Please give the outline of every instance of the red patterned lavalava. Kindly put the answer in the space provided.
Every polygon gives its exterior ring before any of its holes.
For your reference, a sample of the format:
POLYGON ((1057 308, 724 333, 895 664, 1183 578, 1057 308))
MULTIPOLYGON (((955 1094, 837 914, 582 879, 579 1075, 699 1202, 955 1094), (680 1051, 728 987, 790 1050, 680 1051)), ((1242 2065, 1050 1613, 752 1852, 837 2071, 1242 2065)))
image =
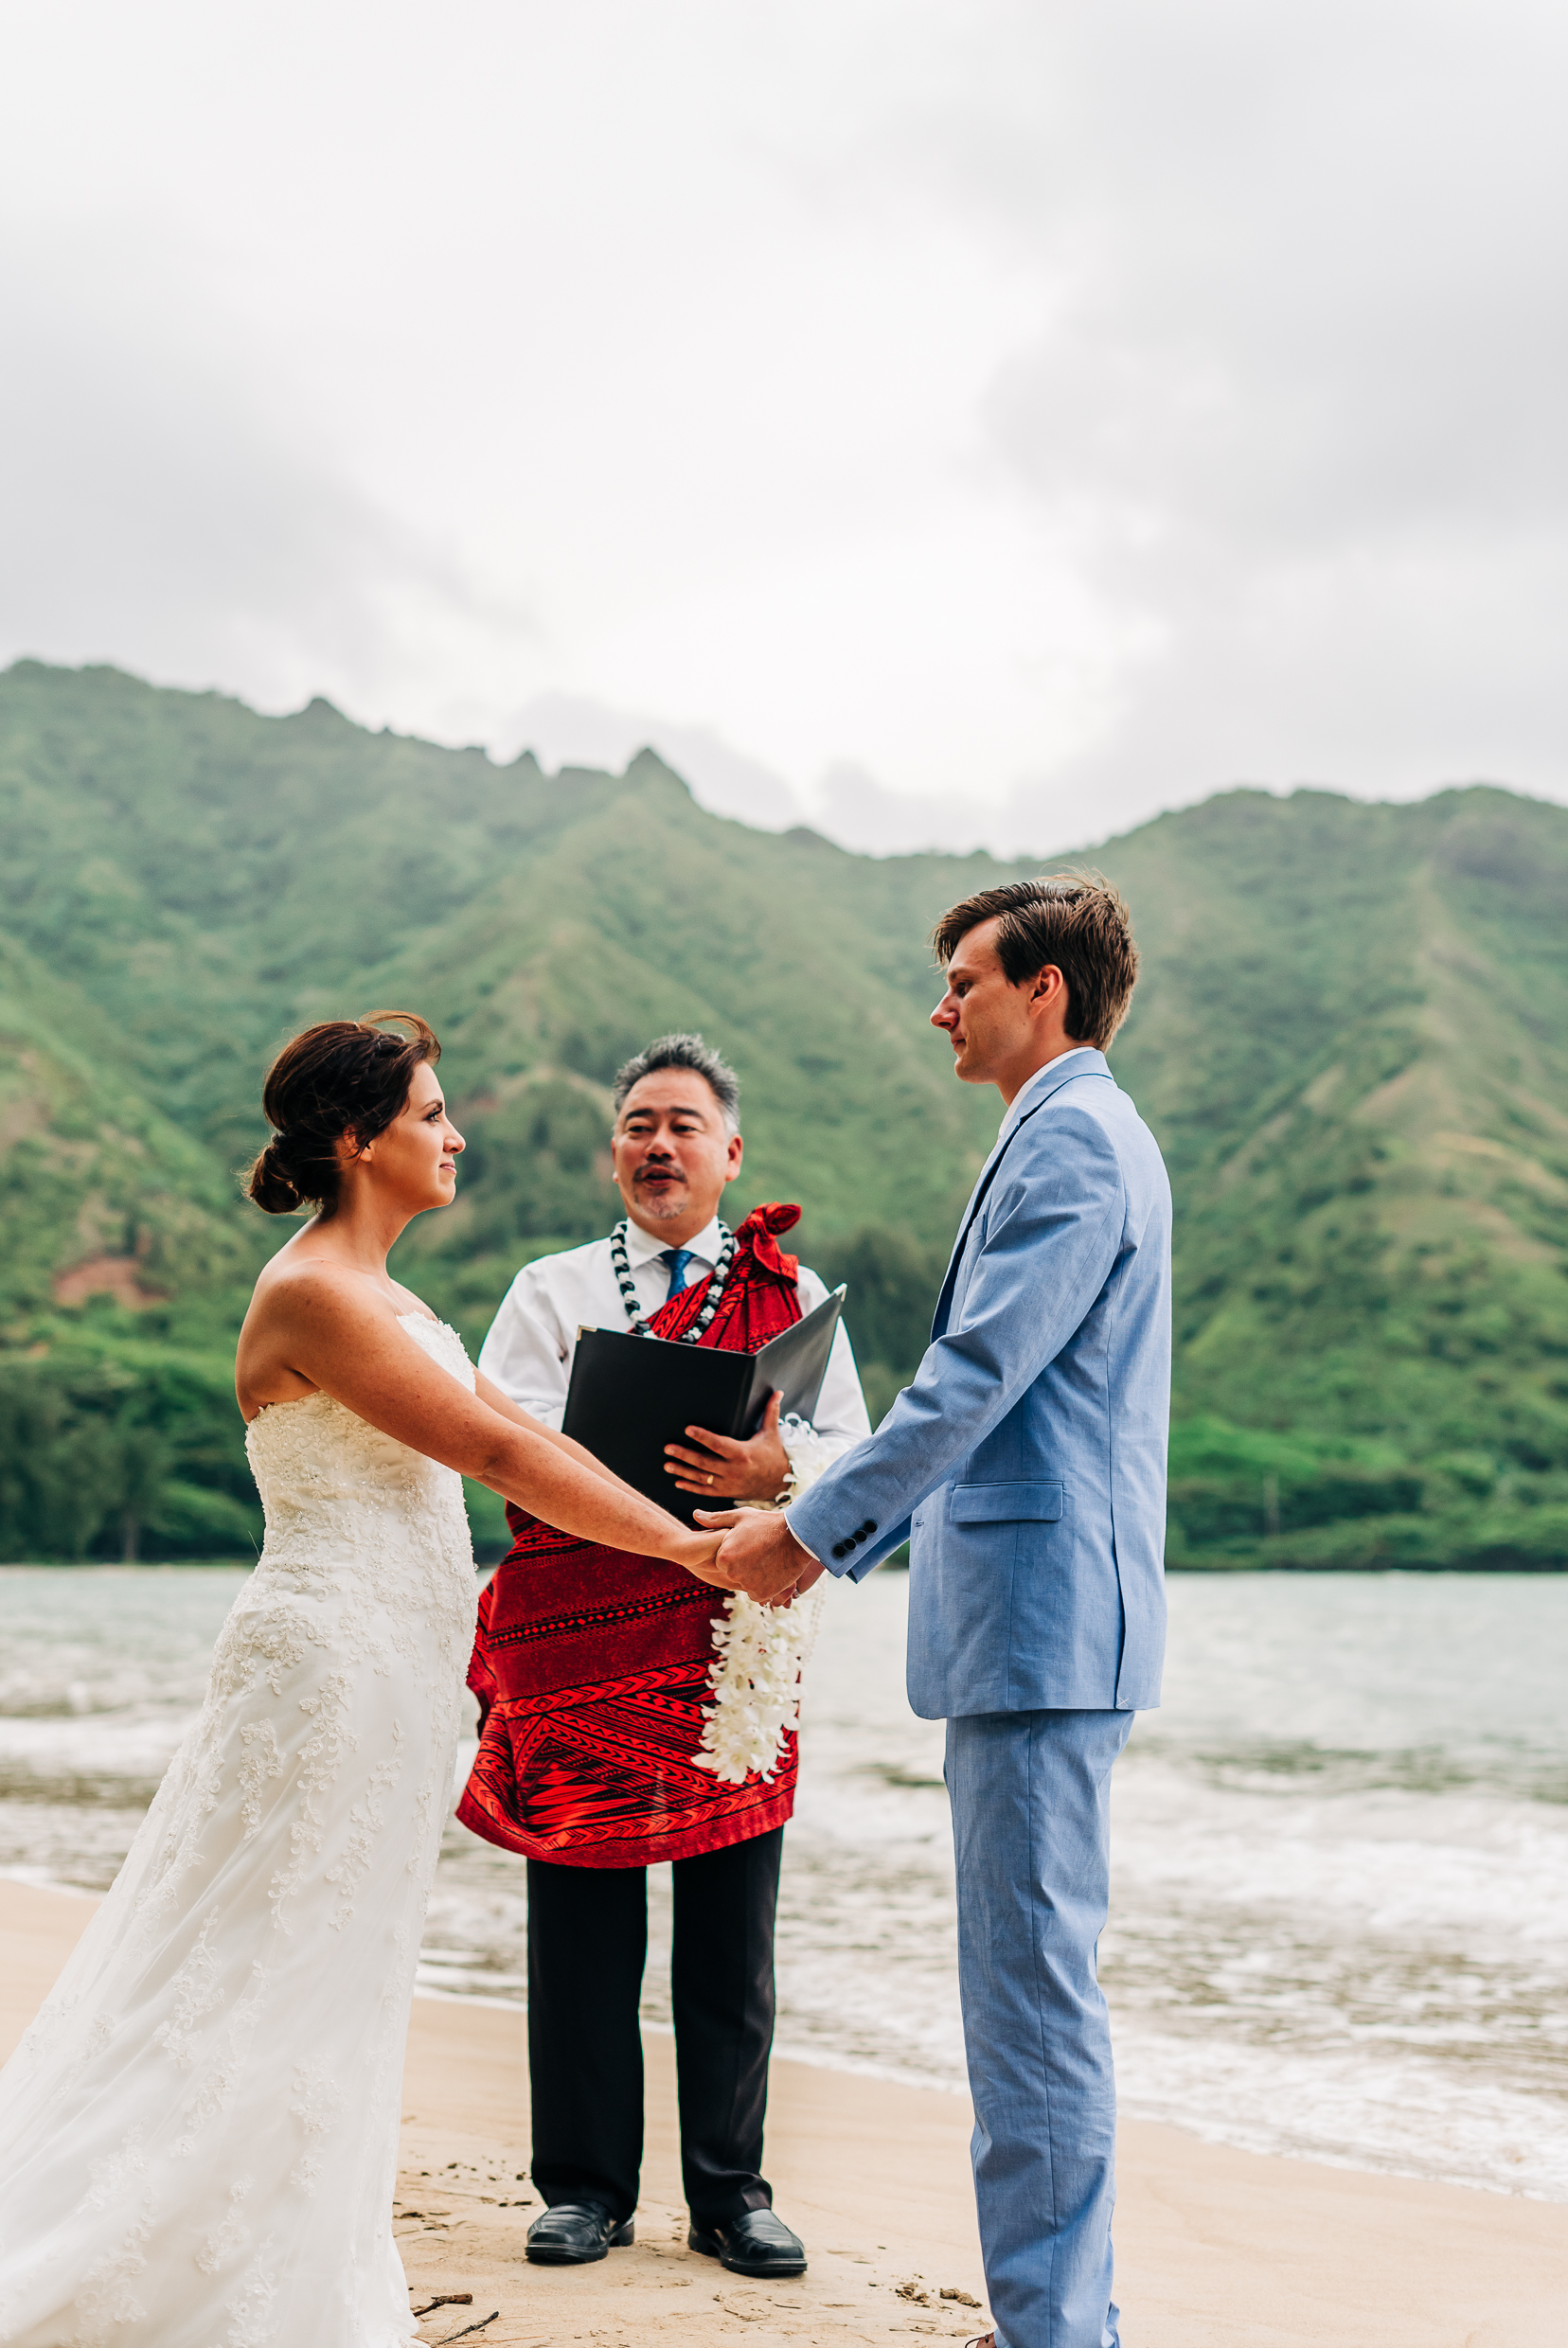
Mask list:
MULTIPOLYGON (((640 1865, 708 1853, 771 1830, 792 1815, 797 1773, 796 1740, 792 1734, 773 1778, 725 1786, 697 1764, 721 1594, 673 1565, 572 1539, 508 1506, 515 1544, 482 1595, 469 1680, 482 1708, 481 1742, 456 1815, 472 1832, 504 1848, 558 1863, 607 1867, 640 1865)), ((779 1250, 776 1237, 799 1221, 799 1207, 776 1202, 757 1207, 740 1223, 730 1278, 702 1344, 752 1353, 800 1318, 796 1258, 779 1250)), ((700 1313, 706 1287, 699 1281, 667 1303, 649 1324, 658 1337, 677 1339, 700 1313)))

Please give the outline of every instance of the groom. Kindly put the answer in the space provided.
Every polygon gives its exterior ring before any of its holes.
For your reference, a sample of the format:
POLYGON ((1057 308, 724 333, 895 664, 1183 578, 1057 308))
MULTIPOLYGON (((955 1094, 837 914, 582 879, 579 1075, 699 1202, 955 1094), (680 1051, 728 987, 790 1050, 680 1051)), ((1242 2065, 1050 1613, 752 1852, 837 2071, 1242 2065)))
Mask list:
POLYGON ((1100 880, 1059 877, 990 888, 950 910, 933 934, 948 987, 932 1021, 949 1034, 960 1080, 996 1084, 1007 1114, 964 1217, 921 1368, 874 1436, 840 1461, 784 1515, 705 1516, 732 1527, 714 1572, 761 1600, 811 1585, 824 1569, 858 1581, 908 1538, 911 1547, 908 1687, 916 1713, 945 1719, 956 1861, 960 1983, 975 2124, 971 2149, 995 2348, 1118 2348, 1111 2243, 1115 2112, 1108 2019, 1096 1978, 1096 1946, 1109 1902, 1109 1778, 1138 1708, 1157 1704, 1164 1643, 1163 1559, 1170 1335, 1170 1194, 1159 1149, 1103 1057, 1130 1002, 1138 966, 1126 906, 1100 880))

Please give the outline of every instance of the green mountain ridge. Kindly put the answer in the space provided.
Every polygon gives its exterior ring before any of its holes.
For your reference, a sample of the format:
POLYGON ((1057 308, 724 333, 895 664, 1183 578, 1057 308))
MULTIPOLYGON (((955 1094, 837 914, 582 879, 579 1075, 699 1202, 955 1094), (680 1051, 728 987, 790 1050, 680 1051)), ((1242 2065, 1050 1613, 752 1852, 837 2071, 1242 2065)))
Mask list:
MULTIPOLYGON (((936 991, 924 936, 944 904, 1037 861, 854 855, 808 831, 766 834, 706 813, 652 751, 615 776, 365 733, 321 702, 285 720, 123 676, 22 662, 0 678, 0 1172, 8 1241, 0 1334, 0 1555, 209 1552, 259 1530, 227 1383, 232 1337, 255 1267, 286 1233, 239 1201, 235 1173, 260 1144, 259 1076, 278 1041, 310 1019, 400 1004, 422 1009, 443 1037, 445 1078, 470 1145, 457 1205, 401 1242, 400 1272, 475 1343, 520 1262, 604 1230, 616 1205, 606 1177, 609 1082, 619 1060, 661 1027, 700 1026, 741 1072, 748 1152, 741 1200, 798 1198, 809 1261, 851 1284, 849 1316, 876 1409, 912 1371, 959 1209, 996 1129, 995 1095, 958 1086, 926 1017, 936 991)), ((1400 807, 1233 791, 1093 851, 1131 900, 1145 972, 1112 1063, 1162 1140, 1177 1197, 1177 1361, 1170 1558, 1185 1563, 1568 1563, 1568 810, 1479 786, 1400 807)))

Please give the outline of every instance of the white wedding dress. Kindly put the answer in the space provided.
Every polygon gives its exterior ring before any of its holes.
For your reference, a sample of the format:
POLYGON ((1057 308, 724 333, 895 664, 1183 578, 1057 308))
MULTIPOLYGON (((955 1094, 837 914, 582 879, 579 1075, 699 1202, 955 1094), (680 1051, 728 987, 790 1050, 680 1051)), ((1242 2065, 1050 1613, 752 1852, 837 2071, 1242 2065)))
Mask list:
MULTIPOLYGON (((318 1394, 264 1410, 246 1437, 268 1523, 265 1550, 219 1636, 205 1708, 174 1758, 119 1876, 0 2081, 0 2341, 27 2348, 386 2348, 417 2339, 391 2222, 405 2035, 425 1905, 452 1793, 454 1739, 477 1595, 460 1479, 318 1394)), ((419 1315, 401 1320, 426 1352, 472 1388, 474 1374, 454 1331, 419 1315)))

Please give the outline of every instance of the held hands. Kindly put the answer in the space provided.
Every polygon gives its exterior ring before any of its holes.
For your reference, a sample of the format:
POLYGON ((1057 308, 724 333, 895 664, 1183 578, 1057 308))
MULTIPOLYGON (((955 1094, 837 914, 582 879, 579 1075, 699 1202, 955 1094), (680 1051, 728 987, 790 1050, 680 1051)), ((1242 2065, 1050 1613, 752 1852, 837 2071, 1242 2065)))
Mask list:
MULTIPOLYGON (((739 1591, 763 1604, 785 1606, 814 1584, 824 1569, 793 1537, 782 1514, 754 1506, 723 1510, 697 1508, 696 1554, 682 1554, 679 1561, 699 1578, 722 1590, 739 1591)), ((776 1391, 770 1396, 761 1428, 749 1441, 739 1441, 693 1426, 686 1431, 703 1449, 667 1445, 667 1471, 676 1479, 678 1489, 711 1500, 773 1501, 788 1484, 791 1464, 777 1431, 781 1397, 776 1391)))
POLYGON ((698 1570, 702 1578, 724 1589, 739 1590, 762 1604, 786 1605, 813 1586, 825 1570, 793 1537, 782 1514, 747 1509, 718 1513, 698 1509, 696 1518, 706 1526, 723 1528, 724 1538, 718 1556, 698 1570))
POLYGON ((750 1440, 737 1440, 693 1426, 685 1431, 702 1449, 668 1444, 666 1472, 676 1479, 678 1490, 709 1500, 774 1501, 789 1483, 790 1461, 778 1432, 781 1396, 776 1390, 770 1395, 761 1427, 750 1440))
POLYGON ((699 1579, 709 1582, 719 1582, 717 1568, 718 1554, 722 1544, 722 1535, 699 1528, 693 1532, 681 1531, 672 1538, 664 1553, 668 1562, 679 1565, 699 1579))

